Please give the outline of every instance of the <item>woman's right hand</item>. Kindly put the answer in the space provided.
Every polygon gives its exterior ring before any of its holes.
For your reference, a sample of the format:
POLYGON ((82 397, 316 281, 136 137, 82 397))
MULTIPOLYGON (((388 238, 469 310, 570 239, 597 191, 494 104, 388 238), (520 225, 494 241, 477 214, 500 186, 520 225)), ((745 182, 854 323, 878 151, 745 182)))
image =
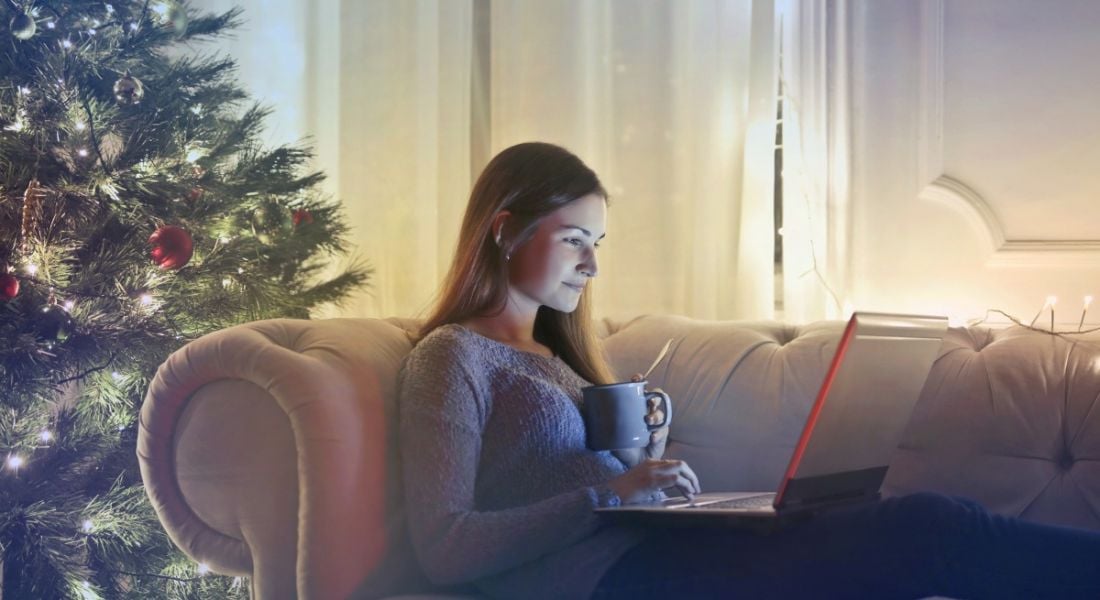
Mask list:
POLYGON ((623 505, 648 501, 655 493, 666 488, 675 487, 690 501, 700 492, 699 479, 685 461, 678 460, 666 460, 646 459, 623 474, 611 480, 607 484, 619 497, 623 505))

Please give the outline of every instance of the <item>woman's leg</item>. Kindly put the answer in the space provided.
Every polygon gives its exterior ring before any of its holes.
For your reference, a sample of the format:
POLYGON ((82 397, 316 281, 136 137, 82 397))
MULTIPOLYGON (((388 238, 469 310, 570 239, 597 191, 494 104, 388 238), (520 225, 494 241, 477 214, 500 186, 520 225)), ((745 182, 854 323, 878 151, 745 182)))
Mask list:
POLYGON ((736 529, 673 529, 660 532, 619 560, 604 577, 594 599, 678 597, 705 598, 843 598, 910 599, 938 595, 969 599, 1100 598, 1100 532, 1041 525, 990 513, 975 502, 921 492, 868 505, 833 510, 773 534, 758 534, 736 529))

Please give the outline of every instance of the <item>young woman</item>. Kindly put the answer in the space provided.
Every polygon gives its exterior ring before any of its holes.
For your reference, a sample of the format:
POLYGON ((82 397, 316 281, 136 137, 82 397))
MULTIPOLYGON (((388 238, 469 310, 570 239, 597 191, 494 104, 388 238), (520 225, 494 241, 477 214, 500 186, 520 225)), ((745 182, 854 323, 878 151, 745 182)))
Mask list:
POLYGON ((406 508, 413 545, 424 572, 435 584, 471 586, 487 596, 502 598, 918 598, 941 595, 963 598, 1100 598, 1100 533, 1040 525, 991 514, 973 502, 925 493, 884 500, 869 506, 834 510, 768 536, 730 529, 647 530, 606 523, 592 512, 598 506, 650 501, 669 488, 688 496, 701 492, 699 479, 683 460, 661 460, 668 430, 656 431, 646 449, 615 454, 587 450, 580 406, 582 386, 616 381, 593 332, 586 284, 598 274, 597 248, 605 233, 608 198, 595 173, 565 149, 543 142, 508 147, 490 162, 474 186, 461 228, 456 255, 436 304, 399 374, 400 443, 406 508))

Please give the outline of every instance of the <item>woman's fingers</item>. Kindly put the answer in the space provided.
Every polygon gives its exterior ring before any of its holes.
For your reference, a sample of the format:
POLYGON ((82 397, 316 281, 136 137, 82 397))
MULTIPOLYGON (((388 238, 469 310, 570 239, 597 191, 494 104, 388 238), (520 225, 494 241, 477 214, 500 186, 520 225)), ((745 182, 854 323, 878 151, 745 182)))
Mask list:
POLYGON ((643 378, 643 374, 639 373, 636 373, 631 377, 631 381, 636 382, 641 381, 643 378))

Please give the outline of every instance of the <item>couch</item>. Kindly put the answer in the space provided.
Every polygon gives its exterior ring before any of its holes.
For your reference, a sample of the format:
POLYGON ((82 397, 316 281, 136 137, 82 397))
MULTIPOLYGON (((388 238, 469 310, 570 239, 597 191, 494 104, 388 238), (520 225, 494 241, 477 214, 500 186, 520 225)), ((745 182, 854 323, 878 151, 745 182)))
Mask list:
MULTIPOLYGON (((395 375, 411 345, 407 334, 420 323, 414 319, 258 320, 216 332, 185 345, 163 363, 152 380, 141 413, 137 452, 147 493, 166 531, 178 548, 214 572, 251 577, 253 596, 262 600, 372 597, 405 594, 410 598, 477 598, 470 590, 437 590, 427 584, 416 565, 404 531, 396 448, 395 375)), ((950 327, 884 483, 884 496, 927 490, 973 498, 993 511, 1042 522, 1100 530, 1100 335, 1053 336, 1024 328, 950 327)), ((675 338, 669 354, 648 378, 677 402, 666 455, 689 461, 706 489, 775 489, 845 323, 834 320, 795 326, 777 322, 706 321, 671 315, 643 315, 631 319, 600 319, 598 331, 614 370, 625 378, 645 370, 667 338, 675 338)))

